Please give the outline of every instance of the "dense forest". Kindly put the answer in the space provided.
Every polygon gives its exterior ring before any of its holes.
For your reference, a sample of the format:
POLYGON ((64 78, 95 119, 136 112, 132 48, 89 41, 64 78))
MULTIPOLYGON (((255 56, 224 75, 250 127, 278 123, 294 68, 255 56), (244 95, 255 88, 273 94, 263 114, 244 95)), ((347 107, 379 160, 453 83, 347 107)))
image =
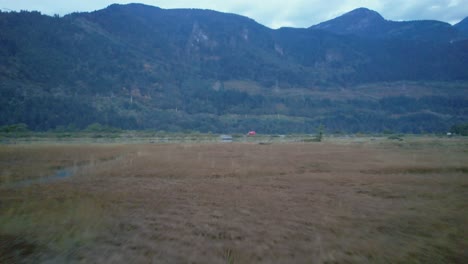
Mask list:
POLYGON ((375 12, 365 9, 358 9, 335 19, 306 29, 292 28, 269 29, 246 17, 207 10, 178 9, 168 10, 137 4, 112 5, 105 9, 88 13, 74 13, 63 17, 42 15, 38 12, 0 12, 0 126, 23 123, 33 130, 82 129, 94 123, 125 129, 148 129, 170 131, 192 131, 224 133, 244 132, 253 129, 263 133, 312 133, 321 123, 330 132, 336 133, 389 131, 415 133, 448 131, 451 126, 468 122, 468 44, 466 19, 454 26, 438 21, 395 22, 386 20, 375 12), (356 29, 347 26, 360 20, 372 21, 356 29))

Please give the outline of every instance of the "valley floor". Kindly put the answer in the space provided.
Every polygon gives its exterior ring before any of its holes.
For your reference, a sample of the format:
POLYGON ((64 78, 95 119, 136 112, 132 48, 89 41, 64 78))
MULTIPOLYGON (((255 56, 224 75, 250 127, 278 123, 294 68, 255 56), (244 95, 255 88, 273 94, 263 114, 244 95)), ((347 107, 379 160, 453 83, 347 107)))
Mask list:
POLYGON ((377 263, 466 263, 468 259, 467 247, 468 214, 466 199, 468 195, 468 140, 464 138, 426 138, 422 137, 395 141, 386 139, 374 140, 331 139, 324 142, 259 144, 255 142, 162 144, 24 144, 0 146, 0 263, 74 263, 377 263), (64 168, 68 172, 61 177, 51 177, 64 168))

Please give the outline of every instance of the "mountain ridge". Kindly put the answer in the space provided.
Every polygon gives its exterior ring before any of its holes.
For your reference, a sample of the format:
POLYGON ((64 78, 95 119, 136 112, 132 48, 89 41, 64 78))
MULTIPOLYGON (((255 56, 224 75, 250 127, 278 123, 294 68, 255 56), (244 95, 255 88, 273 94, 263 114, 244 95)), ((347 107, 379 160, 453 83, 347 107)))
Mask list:
MULTIPOLYGON (((307 29, 327 31, 336 34, 345 34, 369 37, 390 38, 409 38, 418 40, 431 41, 435 40, 438 41, 449 42, 457 38, 457 40, 466 38, 467 26, 453 26, 446 22, 437 20, 427 20, 429 19, 419 20, 395 21, 385 19, 381 14, 376 11, 364 7, 360 7, 343 14, 333 19, 308 27, 307 29), (413 35, 420 30, 427 31, 436 30, 436 37, 430 36, 425 36, 428 34, 413 35), (335 26, 336 22, 343 25, 335 26)), ((231 16, 250 21, 274 31, 279 29, 272 29, 248 17, 236 14, 207 9, 187 8, 165 9, 149 5, 132 3, 134 4, 113 4, 104 9, 98 10, 91 12, 84 12, 79 14, 99 12, 110 9, 114 9, 122 8, 131 9, 135 11, 153 8, 158 11, 190 12, 209 12, 213 14, 231 16)), ((461 24, 463 20, 458 23, 461 24)))
MULTIPOLYGON (((435 30, 433 22, 424 27, 417 23, 403 23, 405 30, 399 29, 386 37, 361 36, 357 34, 337 34, 329 31, 310 28, 290 28, 270 29, 247 17, 208 10, 192 9, 164 9, 139 4, 127 5, 112 5, 108 8, 92 12, 74 13, 61 17, 44 16, 37 12, 0 12, 0 124, 25 123, 37 131, 71 125, 81 129, 94 122, 129 129, 157 129, 171 131, 191 130, 220 132, 225 130, 238 132, 257 127, 269 132, 311 132, 321 123, 335 131, 380 131, 387 129, 398 131, 440 131, 459 121, 466 120, 466 101, 461 83, 468 82, 468 40, 459 40, 452 42, 435 30), (429 91, 420 99, 415 92, 406 92, 400 83, 422 83, 415 91, 429 91), (372 85, 366 92, 374 94, 373 90, 381 91, 385 96, 360 97, 356 91, 361 85, 372 85), (435 88, 425 83, 441 83, 442 88, 435 88), (392 88, 406 95, 401 98, 393 93, 392 88), (346 101, 338 100, 345 93, 346 101), (420 32, 416 35, 406 34, 413 31, 420 32), (443 86, 452 91, 444 93, 443 86), (430 94, 438 94, 432 100, 430 94)), ((374 11, 360 10, 355 15, 368 14, 381 21, 374 11)))
POLYGON ((448 23, 436 20, 393 21, 384 19, 378 12, 365 8, 359 8, 353 10, 338 17, 318 24, 310 27, 309 29, 319 30, 323 30, 337 34, 344 35, 355 35, 363 37, 412 39, 416 40, 448 42, 464 36, 457 29, 457 27, 453 26, 448 23))
POLYGON ((463 20, 453 26, 460 32, 461 32, 461 36, 465 38, 468 38, 468 17, 467 17, 463 19, 463 20))
POLYGON ((309 27, 309 29, 315 29, 328 31, 339 34, 359 34, 362 32, 372 31, 376 27, 384 25, 386 21, 378 12, 365 8, 361 7, 353 10, 333 19, 319 23, 319 24, 309 27))

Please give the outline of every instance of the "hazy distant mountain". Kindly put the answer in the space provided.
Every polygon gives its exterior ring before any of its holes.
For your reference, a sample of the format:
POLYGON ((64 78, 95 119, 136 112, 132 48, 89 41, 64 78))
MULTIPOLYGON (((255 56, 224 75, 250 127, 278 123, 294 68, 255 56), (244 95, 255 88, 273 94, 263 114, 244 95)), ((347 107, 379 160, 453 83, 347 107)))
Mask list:
POLYGON ((349 34, 366 36, 379 35, 388 30, 389 22, 384 19, 380 14, 372 10, 365 8, 359 8, 352 11, 334 19, 327 21, 311 27, 311 29, 317 29, 332 32, 338 34, 349 34))
POLYGON ((80 128, 94 122, 125 128, 150 128, 177 131, 190 129, 204 131, 243 131, 256 126, 267 132, 312 132, 319 123, 327 125, 329 129, 345 131, 379 131, 386 129, 405 131, 428 131, 443 130, 454 123, 467 118, 465 93, 458 88, 446 93, 432 93, 433 89, 439 90, 445 86, 458 87, 468 80, 468 42, 461 37, 466 23, 460 23, 453 27, 446 23, 434 21, 395 22, 385 20, 377 12, 362 8, 307 29, 284 28, 272 30, 246 17, 208 10, 186 9, 167 10, 139 4, 112 5, 102 10, 86 13, 75 13, 62 17, 49 17, 36 12, 0 12, 0 125, 23 122, 33 128, 41 130, 70 125, 80 128), (411 97, 388 100, 388 96, 398 94, 390 90, 366 97, 352 87, 373 86, 368 92, 385 87, 403 91, 411 97), (437 94, 437 99, 426 99, 402 86, 394 83, 421 83, 415 91, 425 91, 425 95, 437 94), (344 92, 346 100, 337 101, 336 92, 344 92), (440 82, 442 87, 427 87, 426 82, 440 82))
POLYGON ((359 8, 336 18, 311 27, 311 29, 322 30, 338 34, 347 35, 354 35, 366 37, 385 38, 394 38, 418 40, 447 42, 457 38, 458 34, 458 30, 447 23, 433 20, 411 21, 407 21, 399 22, 386 20, 377 12, 364 8, 359 8))
POLYGON ((468 17, 467 17, 458 23, 453 26, 459 30, 467 31, 468 29, 468 17))
POLYGON ((454 26, 464 37, 468 38, 468 17, 467 17, 455 25, 454 26))

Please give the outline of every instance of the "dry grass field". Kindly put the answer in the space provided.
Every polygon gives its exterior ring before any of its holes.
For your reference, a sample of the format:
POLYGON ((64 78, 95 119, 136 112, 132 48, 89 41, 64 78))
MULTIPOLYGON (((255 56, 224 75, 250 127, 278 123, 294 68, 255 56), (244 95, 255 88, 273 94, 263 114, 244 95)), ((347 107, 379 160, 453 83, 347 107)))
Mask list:
POLYGON ((0 146, 0 263, 283 263, 468 263, 468 139, 412 138, 404 141, 378 140, 371 141, 329 140, 322 143, 277 143, 272 144, 238 143, 107 145, 32 145, 0 146), (40 181, 62 168, 67 168, 72 176, 40 181))

